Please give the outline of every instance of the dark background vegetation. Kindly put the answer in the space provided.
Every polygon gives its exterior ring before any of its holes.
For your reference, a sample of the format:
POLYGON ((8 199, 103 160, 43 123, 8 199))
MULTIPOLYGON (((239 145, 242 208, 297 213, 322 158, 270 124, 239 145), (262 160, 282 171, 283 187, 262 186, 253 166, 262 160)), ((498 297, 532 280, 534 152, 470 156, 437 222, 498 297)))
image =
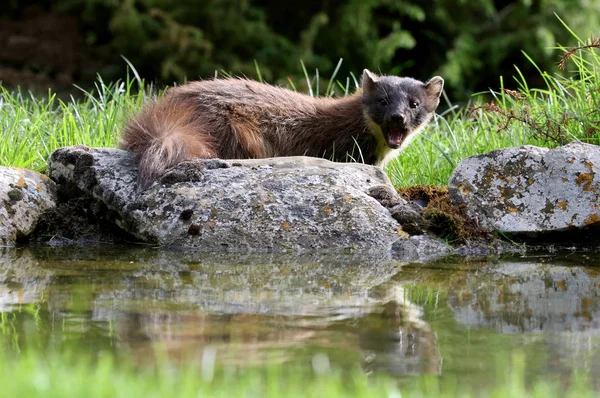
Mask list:
POLYGON ((344 61, 339 76, 345 78, 349 72, 359 73, 364 67, 385 73, 412 76, 424 80, 438 73, 446 79, 448 93, 455 102, 465 101, 474 92, 499 87, 499 76, 504 76, 508 86, 514 86, 515 64, 532 84, 541 84, 534 66, 522 55, 522 49, 544 70, 555 69, 559 54, 551 49, 558 43, 567 46, 578 44, 554 14, 558 15, 585 39, 597 32, 600 20, 600 2, 585 0, 521 0, 515 1, 469 0, 304 0, 300 2, 257 0, 4 0, 0 20, 0 79, 8 86, 18 85, 38 91, 54 90, 69 91, 74 82, 88 88, 99 73, 106 82, 125 76, 126 66, 121 54, 130 60, 143 78, 164 84, 214 76, 216 70, 256 78, 255 60, 265 80, 284 84, 290 79, 300 86, 305 83, 300 63, 302 59, 311 75, 317 67, 322 77, 329 77, 341 57, 344 61))

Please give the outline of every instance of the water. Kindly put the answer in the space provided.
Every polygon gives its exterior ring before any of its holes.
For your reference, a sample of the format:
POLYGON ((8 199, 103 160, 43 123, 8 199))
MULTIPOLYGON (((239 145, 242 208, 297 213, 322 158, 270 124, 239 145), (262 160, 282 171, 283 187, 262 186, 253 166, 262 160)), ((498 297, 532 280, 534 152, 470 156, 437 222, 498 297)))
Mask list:
POLYGON ((400 263, 384 253, 313 255, 214 255, 161 251, 150 248, 31 248, 5 249, 0 255, 0 334, 13 350, 72 350, 94 354, 100 351, 144 365, 166 358, 174 362, 200 362, 209 355, 222 365, 313 364, 325 361, 336 367, 359 367, 373 373, 381 372, 401 378, 427 373, 454 377, 478 387, 497 380, 499 364, 516 353, 525 354, 527 378, 544 377, 566 380, 577 370, 600 375, 600 257, 589 253, 519 256, 478 260, 456 258, 425 264, 400 263))

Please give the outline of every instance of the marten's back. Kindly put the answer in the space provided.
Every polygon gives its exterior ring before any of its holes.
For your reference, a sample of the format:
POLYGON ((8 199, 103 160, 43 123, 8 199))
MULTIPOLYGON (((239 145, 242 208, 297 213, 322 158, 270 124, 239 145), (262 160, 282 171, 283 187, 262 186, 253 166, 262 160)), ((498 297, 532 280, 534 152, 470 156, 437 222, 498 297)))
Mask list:
POLYGON ((192 82, 182 86, 170 89, 169 93, 176 95, 192 96, 198 99, 199 103, 204 104, 211 104, 215 103, 230 104, 242 103, 249 104, 263 108, 279 108, 287 106, 298 111, 309 111, 314 110, 315 104, 328 100, 324 98, 314 98, 304 94, 298 93, 289 89, 245 79, 231 78, 229 79, 219 79, 199 81, 192 82))
POLYGON ((170 90, 168 96, 179 96, 198 112, 200 117, 211 115, 215 116, 214 122, 219 122, 223 116, 229 121, 234 118, 260 123, 263 129, 268 129, 271 124, 280 129, 290 124, 296 126, 304 124, 310 125, 314 123, 320 112, 338 100, 327 98, 316 98, 284 88, 243 79, 216 79, 194 82, 170 90))
POLYGON ((203 158, 257 158, 300 155, 323 156, 332 140, 338 139, 338 148, 344 144, 341 137, 357 133, 363 127, 362 112, 355 107, 360 105, 360 96, 355 96, 339 99, 315 98, 283 88, 244 79, 217 79, 193 82, 169 90, 163 98, 145 106, 141 113, 124 128, 120 147, 132 151, 139 164, 141 186, 146 187, 168 168, 184 160, 196 157, 203 158))

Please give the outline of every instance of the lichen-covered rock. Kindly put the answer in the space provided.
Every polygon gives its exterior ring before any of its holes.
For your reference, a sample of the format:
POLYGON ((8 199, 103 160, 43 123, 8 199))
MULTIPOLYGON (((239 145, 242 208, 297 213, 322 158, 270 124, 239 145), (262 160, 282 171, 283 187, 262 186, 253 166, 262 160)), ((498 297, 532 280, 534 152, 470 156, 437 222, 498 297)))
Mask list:
POLYGON ((103 203, 115 223, 141 240, 167 246, 194 248, 209 251, 236 251, 241 250, 280 251, 289 249, 354 248, 390 248, 393 242, 406 235, 384 206, 368 194, 370 187, 391 184, 381 169, 367 165, 334 163, 323 159, 305 157, 277 158, 257 160, 197 160, 185 162, 168 172, 159 182, 142 192, 136 192, 137 168, 130 154, 116 149, 93 149, 85 147, 71 147, 58 149, 52 154, 49 166, 50 175, 64 193, 80 191, 103 203))
POLYGON ((41 174, 31 170, 16 168, 0 167, 0 197, 2 201, 0 208, 0 244, 5 245, 12 245, 20 238, 27 237, 34 229, 42 213, 56 205, 56 187, 53 181, 41 174))
POLYGON ((449 182, 449 191, 453 202, 460 206, 465 206, 469 216, 477 220, 481 226, 507 233, 532 235, 593 227, 600 227, 600 146, 577 142, 553 149, 525 146, 498 150, 463 160, 456 168, 449 182))
POLYGON ((421 207, 412 202, 403 201, 405 202, 392 207, 390 210, 392 217, 400 223, 404 231, 412 235, 422 235, 427 228, 428 224, 421 207))

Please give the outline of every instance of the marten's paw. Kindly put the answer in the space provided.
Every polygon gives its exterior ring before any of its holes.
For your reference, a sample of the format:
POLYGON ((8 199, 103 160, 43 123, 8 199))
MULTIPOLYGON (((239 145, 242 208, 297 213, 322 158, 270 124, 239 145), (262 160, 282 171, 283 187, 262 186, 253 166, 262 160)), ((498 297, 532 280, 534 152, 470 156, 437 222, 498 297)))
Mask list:
POLYGON ((159 179, 159 183, 165 185, 172 185, 181 182, 198 182, 204 180, 204 172, 207 170, 211 170, 231 167, 231 165, 225 161, 220 159, 194 159, 190 160, 184 161, 167 170, 165 174, 159 179))
POLYGON ((421 208, 417 205, 411 202, 405 204, 401 204, 393 207, 390 211, 393 218, 400 223, 403 230, 411 235, 421 235, 428 229, 428 223, 424 216, 421 208))
POLYGON ((368 190, 368 195, 377 200, 382 206, 389 208, 393 207, 400 204, 406 203, 406 201, 400 197, 393 187, 389 185, 382 184, 373 186, 368 190))

